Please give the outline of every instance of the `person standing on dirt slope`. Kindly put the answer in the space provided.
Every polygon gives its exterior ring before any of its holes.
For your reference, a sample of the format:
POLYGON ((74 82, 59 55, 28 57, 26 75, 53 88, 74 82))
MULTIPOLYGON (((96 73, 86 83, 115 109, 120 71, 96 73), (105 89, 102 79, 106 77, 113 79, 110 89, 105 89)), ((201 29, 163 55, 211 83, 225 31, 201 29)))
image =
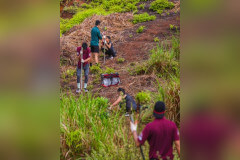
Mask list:
POLYGON ((80 86, 80 82, 81 68, 81 63, 83 63, 84 76, 85 76, 84 84, 84 88, 85 92, 88 92, 87 87, 89 71, 89 63, 91 56, 90 48, 88 47, 87 43, 83 42, 85 43, 82 43, 82 47, 77 47, 78 62, 77 71, 77 88, 76 92, 78 93, 81 92, 80 86), (83 47, 83 59, 81 59, 81 55, 80 52, 83 47))
POLYGON ((117 105, 123 100, 125 100, 126 106, 126 112, 125 116, 129 116, 129 112, 131 111, 131 106, 132 108, 132 109, 136 111, 137 109, 137 105, 133 98, 133 97, 128 94, 126 94, 124 89, 122 88, 118 88, 118 90, 117 90, 119 93, 120 94, 117 100, 111 105, 109 109, 112 109, 112 107, 117 105))
POLYGON ((104 52, 104 48, 103 48, 105 44, 106 48, 107 47, 105 51, 105 53, 110 57, 108 58, 113 59, 113 57, 116 57, 116 53, 113 47, 113 44, 112 44, 110 36, 107 36, 105 41, 103 43, 104 45, 103 44, 101 49, 103 53, 104 52))
POLYGON ((164 116, 165 110, 165 106, 164 102, 159 101, 155 103, 153 114, 155 118, 156 119, 152 122, 147 124, 140 135, 138 137, 137 132, 137 123, 136 121, 134 125, 131 121, 130 123, 130 127, 133 134, 134 140, 135 142, 138 147, 144 144, 145 141, 147 140, 150 146, 149 157, 150 160, 173 160, 174 157, 173 152, 173 143, 174 141, 179 157, 180 155, 180 143, 179 132, 177 127, 175 123, 171 121, 166 119, 164 116))
POLYGON ((101 22, 98 20, 96 20, 95 25, 96 26, 92 28, 91 33, 91 51, 94 55, 95 57, 95 61, 98 66, 99 60, 98 62, 99 47, 99 40, 102 40, 102 37, 100 31, 98 27, 99 26, 101 22))

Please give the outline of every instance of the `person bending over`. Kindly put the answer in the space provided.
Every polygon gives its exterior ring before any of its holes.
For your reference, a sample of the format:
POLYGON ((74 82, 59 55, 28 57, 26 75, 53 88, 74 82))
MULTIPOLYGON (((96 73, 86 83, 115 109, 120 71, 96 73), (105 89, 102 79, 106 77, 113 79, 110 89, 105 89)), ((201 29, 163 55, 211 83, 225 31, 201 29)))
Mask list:
POLYGON ((80 82, 81 68, 81 63, 83 63, 84 76, 85 76, 84 84, 84 88, 85 92, 88 92, 87 87, 89 71, 89 63, 91 55, 90 49, 87 44, 87 43, 83 42, 85 43, 82 43, 82 47, 77 47, 78 62, 77 71, 77 88, 76 92, 78 93, 81 92, 80 86, 80 82), (81 55, 80 53, 83 48, 83 59, 81 59, 81 55))
POLYGON ((150 160, 172 160, 174 159, 173 150, 173 143, 175 144, 179 157, 180 155, 180 143, 179 132, 177 127, 175 123, 171 121, 166 119, 164 116, 165 110, 165 106, 164 102, 159 101, 155 103, 153 114, 155 118, 156 119, 152 122, 147 124, 140 135, 138 137, 137 132, 137 123, 133 124, 131 121, 130 124, 131 130, 133 134, 134 140, 136 144, 138 147, 144 144, 146 140, 147 140, 150 146, 149 157, 150 160))
POLYGON ((135 101, 132 96, 128 95, 130 94, 125 93, 125 90, 122 88, 118 88, 118 90, 117 90, 119 94, 119 96, 117 100, 111 105, 109 109, 112 109, 112 107, 117 105, 123 100, 125 100, 126 106, 126 112, 125 116, 129 116, 129 111, 130 113, 131 109, 136 111, 137 109, 137 105, 135 101))

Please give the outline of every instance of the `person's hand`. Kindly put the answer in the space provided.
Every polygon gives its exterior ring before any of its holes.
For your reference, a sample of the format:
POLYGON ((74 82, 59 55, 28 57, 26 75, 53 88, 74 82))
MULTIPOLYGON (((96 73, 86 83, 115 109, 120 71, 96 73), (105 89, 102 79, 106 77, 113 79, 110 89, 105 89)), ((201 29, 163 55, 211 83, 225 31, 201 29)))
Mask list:
POLYGON ((106 37, 107 36, 103 35, 103 39, 106 39, 106 37))
POLYGON ((84 63, 85 62, 84 59, 81 59, 81 62, 84 63))
POLYGON ((136 121, 134 125, 130 120, 130 127, 132 132, 136 131, 137 129, 137 125, 136 121))
POLYGON ((105 39, 104 44, 106 44, 107 43, 105 39))

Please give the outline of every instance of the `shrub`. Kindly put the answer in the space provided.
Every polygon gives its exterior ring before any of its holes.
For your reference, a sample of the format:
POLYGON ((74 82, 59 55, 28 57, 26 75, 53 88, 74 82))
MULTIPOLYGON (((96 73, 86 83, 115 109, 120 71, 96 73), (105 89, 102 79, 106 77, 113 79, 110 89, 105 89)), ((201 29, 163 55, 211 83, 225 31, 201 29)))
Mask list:
POLYGON ((118 58, 117 61, 117 63, 124 63, 125 61, 125 59, 123 58, 118 58))
POLYGON ((106 68, 103 72, 103 73, 112 74, 110 73, 115 73, 115 70, 112 68, 106 67, 106 68))
POLYGON ((96 65, 94 65, 90 67, 90 69, 91 73, 96 74, 101 74, 102 73, 102 69, 98 66, 96 65))
POLYGON ((139 7, 141 9, 145 9, 145 4, 143 3, 144 4, 140 4, 139 7))
POLYGON ((77 6, 68 6, 70 7, 66 6, 65 6, 63 10, 66 12, 74 14, 77 12, 78 8, 77 6))
POLYGON ((136 4, 128 3, 125 8, 126 13, 127 12, 132 11, 137 11, 137 6, 134 5, 136 4))
POLYGON ((159 42, 160 41, 158 37, 155 37, 154 40, 154 42, 159 42))
POLYGON ((94 15, 94 14, 101 15, 106 15, 110 13, 111 12, 106 12, 103 8, 97 7, 99 8, 95 8, 81 11, 77 13, 69 20, 64 21, 64 24, 61 20, 60 23, 60 33, 62 34, 68 31, 73 27, 76 25, 80 24, 82 22, 87 18, 94 15))
POLYGON ((125 9, 124 9, 120 6, 114 6, 110 8, 109 11, 116 13, 120 13, 125 11, 125 9))
POLYGON ((156 12, 160 14, 162 13, 164 9, 171 9, 175 7, 173 6, 175 6, 173 2, 169 2, 168 0, 157 0, 153 1, 150 5, 149 9, 150 9, 154 11, 158 11, 156 12))
POLYGON ((145 28, 145 26, 139 26, 139 28, 135 31, 138 33, 142 33, 145 28))
POLYGON ((89 9, 92 8, 91 5, 90 5, 86 3, 82 3, 81 6, 81 8, 89 9))
POLYGON ((155 15, 151 15, 151 17, 148 13, 144 12, 146 13, 135 15, 134 14, 133 21, 134 24, 142 22, 151 21, 156 19, 156 16, 155 15))
POLYGON ((150 103, 151 99, 150 93, 149 92, 145 92, 143 91, 138 93, 137 93, 136 97, 135 97, 138 103, 141 105, 150 103))

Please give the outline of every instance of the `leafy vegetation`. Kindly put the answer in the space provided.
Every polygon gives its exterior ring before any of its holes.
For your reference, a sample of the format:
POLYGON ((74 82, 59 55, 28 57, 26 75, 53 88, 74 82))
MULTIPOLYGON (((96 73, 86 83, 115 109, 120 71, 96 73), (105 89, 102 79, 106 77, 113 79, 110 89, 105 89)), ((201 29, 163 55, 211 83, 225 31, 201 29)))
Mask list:
POLYGON ((167 9, 171 9, 175 7, 173 6, 175 6, 173 2, 169 2, 168 0, 157 0, 153 1, 150 5, 149 9, 150 9, 157 12, 157 13, 162 14, 163 10, 167 9))
POLYGON ((90 67, 90 70, 92 74, 101 74, 102 73, 102 69, 98 66, 96 65, 94 65, 90 67))
POLYGON ((78 8, 77 6, 65 6, 63 10, 66 12, 74 14, 77 12, 78 8))
POLYGON ((115 73, 116 71, 112 68, 106 67, 106 68, 103 72, 103 73, 112 74, 110 73, 115 73))
POLYGON ((158 37, 155 37, 154 40, 154 42, 159 42, 160 41, 158 37))
POLYGON ((125 61, 125 59, 123 58, 118 58, 117 61, 117 63, 121 64, 119 63, 124 63, 125 61))
POLYGON ((145 26, 139 26, 139 28, 135 31, 138 33, 142 33, 145 28, 145 26))
POLYGON ((144 12, 146 13, 135 15, 134 14, 133 21, 134 24, 148 21, 152 21, 156 19, 156 16, 155 15, 151 15, 151 17, 148 13, 144 12))
POLYGON ((139 5, 140 10, 141 9, 145 9, 145 5, 147 5, 143 3, 139 5))
POLYGON ((173 37, 172 40, 172 46, 169 50, 164 44, 159 45, 158 43, 157 47, 151 50, 152 55, 151 53, 149 60, 144 63, 142 63, 134 68, 132 71, 132 75, 149 74, 153 72, 154 72, 160 77, 168 77, 172 74, 178 77, 179 77, 180 72, 179 69, 179 61, 180 52, 179 48, 180 46, 179 41, 180 40, 175 37, 173 37))
POLYGON ((79 12, 74 15, 73 18, 69 19, 61 19, 60 24, 60 33, 62 34, 68 31, 74 26, 81 23, 82 22, 87 18, 94 15, 94 14, 99 15, 108 15, 109 13, 110 12, 106 12, 104 9, 97 7, 99 8, 95 8, 82 11, 79 12))
POLYGON ((146 92, 142 91, 138 93, 135 97, 137 101, 140 105, 149 104, 151 100, 151 97, 150 92, 146 92))

